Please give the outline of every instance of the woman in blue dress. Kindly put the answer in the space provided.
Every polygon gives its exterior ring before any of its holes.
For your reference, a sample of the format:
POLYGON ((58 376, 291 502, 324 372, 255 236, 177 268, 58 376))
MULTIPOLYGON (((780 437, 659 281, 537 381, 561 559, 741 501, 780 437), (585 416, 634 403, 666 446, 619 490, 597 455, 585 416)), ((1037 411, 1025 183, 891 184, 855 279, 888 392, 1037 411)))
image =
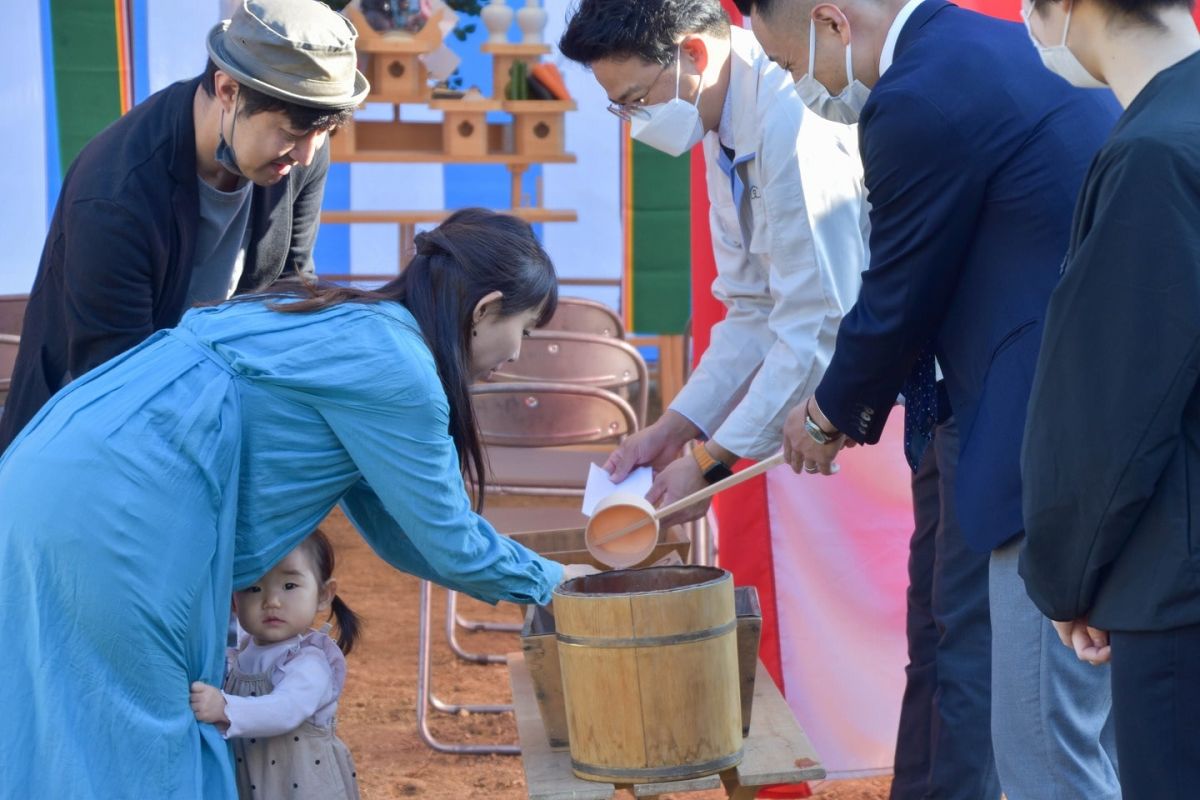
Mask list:
POLYGON ((401 276, 377 291, 303 286, 188 312, 177 329, 165 331, 76 380, 54 397, 0 458, 0 627, 8 644, 0 668, 5 703, 0 718, 0 796, 52 798, 236 798, 228 746, 212 726, 197 723, 187 702, 192 681, 220 684, 231 592, 254 581, 288 553, 338 503, 376 552, 397 568, 485 600, 546 603, 565 570, 501 536, 473 511, 464 483, 464 468, 481 485, 483 470, 468 385, 519 354, 523 333, 549 319, 557 300, 554 267, 526 224, 504 215, 469 209, 418 238, 417 254, 401 276))

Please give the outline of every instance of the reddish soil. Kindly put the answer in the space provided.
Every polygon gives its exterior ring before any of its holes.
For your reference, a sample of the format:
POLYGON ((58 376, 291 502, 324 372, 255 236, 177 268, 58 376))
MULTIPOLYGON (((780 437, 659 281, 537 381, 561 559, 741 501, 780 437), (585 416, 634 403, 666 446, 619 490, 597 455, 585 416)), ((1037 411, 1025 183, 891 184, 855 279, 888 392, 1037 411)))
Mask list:
MULTIPOLYGON (((364 800, 394 800, 413 797, 422 798, 520 800, 527 797, 520 758, 511 756, 459 756, 434 753, 418 737, 415 720, 418 580, 395 570, 376 557, 338 510, 324 524, 337 549, 337 575, 341 597, 367 621, 362 641, 349 658, 349 676, 340 707, 339 733, 354 755, 364 800)), ((452 654, 441 631, 446 595, 439 589, 434 596, 435 638, 433 652, 434 691, 444 700, 461 703, 506 703, 510 700, 506 667, 468 664, 452 654)), ((516 742, 516 726, 510 714, 481 714, 453 717, 434 712, 431 727, 436 737, 445 741, 477 743, 516 742)), ((885 800, 889 789, 887 778, 825 783, 816 790, 823 800, 885 800)), ((462 633, 460 639, 471 651, 502 652, 518 649, 514 634, 462 633)), ((494 608, 464 598, 459 609, 467 617, 517 622, 521 616, 517 606, 505 605, 494 608)), ((716 800, 725 796, 719 791, 663 796, 683 800, 716 800)))

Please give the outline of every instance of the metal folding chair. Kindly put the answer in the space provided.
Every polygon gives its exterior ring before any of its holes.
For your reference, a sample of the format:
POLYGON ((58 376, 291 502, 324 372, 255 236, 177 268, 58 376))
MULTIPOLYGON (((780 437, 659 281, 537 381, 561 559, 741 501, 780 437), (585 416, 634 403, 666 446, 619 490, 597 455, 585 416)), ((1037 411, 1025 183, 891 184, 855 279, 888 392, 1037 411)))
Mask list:
POLYGON ((489 474, 487 480, 489 493, 537 496, 582 496, 588 465, 603 463, 611 449, 628 435, 639 430, 639 419, 627 401, 608 390, 577 384, 532 381, 526 382, 476 384, 471 391, 481 438, 487 449, 489 474))
POLYGON ((15 335, 0 333, 0 411, 4 407, 11 384, 11 380, 14 369, 16 357, 19 348, 20 338, 15 335))
MULTIPOLYGON (((646 423, 649 382, 646 364, 638 351, 626 342, 610 336, 551 329, 541 329, 532 333, 523 346, 520 359, 504 366, 492 376, 492 383, 540 381, 595 387, 631 395, 639 427, 646 423)), ((513 492, 512 487, 501 485, 497 490, 506 493, 529 494, 524 488, 535 488, 534 494, 580 494, 579 478, 586 473, 586 464, 558 463, 553 453, 547 452, 540 459, 542 475, 525 475, 524 486, 513 492)), ((605 305, 586 300, 564 299, 554 317, 563 326, 572 325, 621 332, 616 314, 605 305)), ((460 646, 453 625, 469 630, 513 630, 514 626, 465 619, 454 610, 453 623, 447 622, 450 647, 463 659, 483 663, 498 663, 504 656, 468 652, 460 646)), ((494 463, 505 467, 528 458, 525 452, 511 453, 501 442, 493 440, 496 446, 489 451, 494 463)), ((547 526, 561 528, 585 524, 586 520, 581 514, 560 514, 555 520, 546 520, 547 526)), ((526 441, 540 432, 527 430, 507 435, 526 441)), ((503 529, 502 520, 493 520, 499 529, 503 529)), ((457 599, 450 597, 447 604, 453 607, 457 599)))
POLYGON ((564 331, 547 331, 543 329, 532 332, 524 343, 519 360, 504 365, 492 375, 491 382, 551 381, 607 389, 629 399, 641 426, 645 426, 648 402, 649 380, 647 366, 638 350, 623 340, 590 334, 564 331))
MULTIPOLYGON (((624 409, 613 406, 611 397, 576 391, 593 383, 608 384, 600 388, 618 388, 639 380, 643 388, 638 398, 644 412, 645 366, 637 352, 623 342, 582 334, 557 334, 525 343, 519 363, 543 378, 575 387, 566 394, 556 390, 547 396, 486 388, 491 383, 476 387, 476 411, 492 471, 488 479, 489 493, 532 496, 581 496, 588 465, 605 461, 609 450, 581 449, 579 445, 613 442, 636 430, 642 417, 621 420, 624 409), (536 405, 514 412, 513 402, 551 405, 536 405), (593 366, 571 366, 590 362, 593 366), (533 456, 530 447, 540 448, 533 456)), ((472 631, 518 631, 520 626, 466 619, 457 612, 457 596, 451 592, 447 600, 447 636, 451 649, 462 659, 479 663, 502 663, 504 655, 469 652, 458 641, 455 626, 472 631)), ((569 528, 586 524, 584 515, 566 509, 540 509, 536 515, 541 528, 569 528)), ((486 515, 497 529, 503 532, 530 530, 527 510, 502 510, 486 515)), ((515 379, 517 375, 504 372, 501 379, 515 379)))
POLYGON ((434 751, 464 755, 495 754, 515 755, 521 753, 518 745, 498 743, 480 744, 466 744, 443 742, 435 737, 429 726, 428 712, 431 707, 439 712, 454 714, 464 711, 475 713, 503 713, 512 711, 512 704, 490 705, 458 705, 445 703, 437 699, 432 690, 431 637, 431 584, 427 581, 420 581, 419 607, 417 702, 416 714, 418 733, 423 742, 434 751))
MULTIPOLYGON (((602 464, 614 444, 638 429, 638 419, 628 403, 610 392, 585 385, 539 382, 482 384, 473 388, 474 404, 482 441, 487 445, 489 473, 487 483, 490 494, 544 497, 581 497, 589 464, 602 464)), ((562 508, 512 509, 499 508, 485 511, 485 515, 501 533, 582 526, 587 519, 577 511, 562 508)), ((503 663, 504 655, 469 652, 457 641, 456 626, 475 631, 519 631, 519 626, 464 619, 457 611, 457 594, 452 592, 447 595, 447 638, 451 648, 462 659, 478 663, 503 663)))
POLYGON ((588 333, 609 338, 625 339, 625 332, 622 320, 617 311, 602 303, 581 298, 571 297, 559 297, 556 311, 551 320, 540 331, 562 331, 588 333))
POLYGON ((0 295, 0 334, 17 336, 21 334, 22 324, 29 298, 29 294, 18 294, 14 295, 0 295))
MULTIPOLYGON (((480 384, 471 389, 481 439, 487 448, 489 466, 488 493, 536 496, 581 496, 588 463, 602 463, 613 445, 639 428, 636 414, 624 399, 607 390, 586 386, 545 382, 480 384)), ((466 754, 492 753, 509 754, 520 752, 511 744, 462 744, 439 741, 429 729, 427 713, 430 708, 447 714, 511 712, 511 705, 456 704, 441 700, 432 690, 431 635, 431 599, 429 583, 422 581, 418 657, 417 733, 428 746, 439 752, 466 754)), ((509 510, 509 515, 487 515, 501 533, 543 529, 559 521, 538 508, 509 510)), ((462 658, 479 663, 503 663, 502 655, 467 652, 456 640, 457 594, 451 591, 447 593, 445 630, 452 649, 462 658)), ((520 630, 511 626, 499 629, 520 630)))

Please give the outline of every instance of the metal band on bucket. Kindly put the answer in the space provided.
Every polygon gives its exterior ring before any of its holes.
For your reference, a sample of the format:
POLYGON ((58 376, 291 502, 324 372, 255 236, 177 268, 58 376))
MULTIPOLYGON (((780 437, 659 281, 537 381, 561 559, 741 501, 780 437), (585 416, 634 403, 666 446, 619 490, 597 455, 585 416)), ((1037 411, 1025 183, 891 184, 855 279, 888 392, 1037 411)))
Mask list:
POLYGON ((589 764, 571 759, 572 768, 577 772, 605 779, 612 779, 613 783, 634 782, 646 782, 662 780, 683 780, 717 773, 736 766, 743 760, 744 748, 739 748, 736 752, 707 762, 683 764, 670 767, 646 768, 618 768, 589 764))
POLYGON ((624 638, 577 636, 560 633, 557 634, 558 643, 593 648, 628 648, 665 646, 702 641, 721 637, 735 631, 737 623, 735 619, 721 626, 684 633, 663 636, 631 637, 624 638))

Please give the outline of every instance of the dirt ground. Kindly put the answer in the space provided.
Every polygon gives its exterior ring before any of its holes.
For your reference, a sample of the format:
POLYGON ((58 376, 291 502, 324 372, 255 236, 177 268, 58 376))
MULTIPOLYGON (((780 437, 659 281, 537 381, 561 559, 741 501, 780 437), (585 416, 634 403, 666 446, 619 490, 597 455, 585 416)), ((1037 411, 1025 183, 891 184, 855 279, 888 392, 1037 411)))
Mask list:
MULTIPOLYGON (((339 710, 339 733, 354 756, 364 800, 396 800, 400 798, 432 798, 516 800, 527 797, 519 756, 460 756, 435 753, 418 738, 415 715, 417 659, 418 581, 389 567, 374 554, 336 509, 323 526, 336 546, 339 593, 367 622, 363 638, 348 660, 349 675, 339 710)), ((439 589, 434 596, 433 688, 440 699, 458 703, 508 703, 510 699, 505 666, 468 664, 453 655, 442 632, 446 595, 439 589)), ((432 712, 431 727, 436 738, 445 741, 473 743, 516 742, 516 726, 510 714, 479 714, 461 717, 432 712)), ((816 790, 822 800, 882 800, 887 797, 888 779, 826 782, 816 790)), ((514 634, 462 633, 463 645, 474 651, 503 652, 519 649, 514 634)), ((519 621, 519 608, 507 604, 494 608, 466 599, 460 603, 460 612, 471 618, 519 621)), ((714 800, 725 797, 721 791, 672 795, 667 797, 691 800, 714 800)))

